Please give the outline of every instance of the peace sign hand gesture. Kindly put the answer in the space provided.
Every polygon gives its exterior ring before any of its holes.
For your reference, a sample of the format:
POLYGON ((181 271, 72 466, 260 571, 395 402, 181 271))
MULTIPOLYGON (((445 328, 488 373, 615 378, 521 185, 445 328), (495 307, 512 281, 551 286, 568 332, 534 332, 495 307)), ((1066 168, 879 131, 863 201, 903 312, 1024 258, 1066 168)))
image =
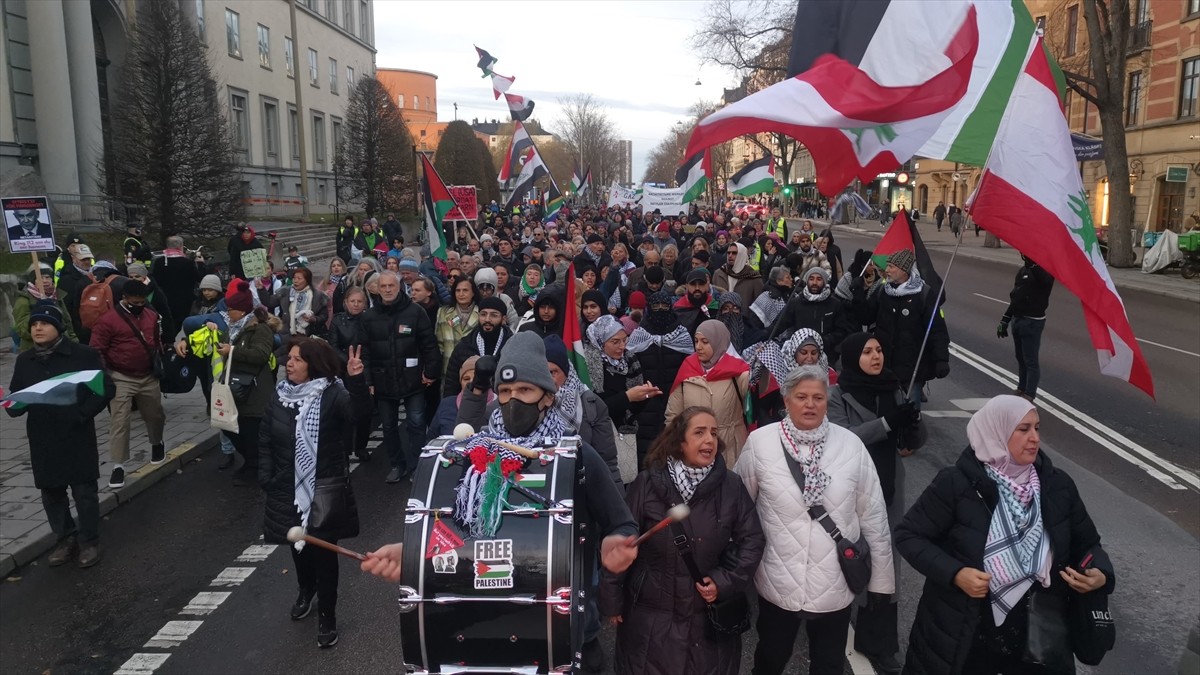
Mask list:
POLYGON ((346 369, 348 376, 357 376, 363 373, 364 369, 364 365, 361 359, 362 346, 352 346, 348 347, 348 359, 346 369))

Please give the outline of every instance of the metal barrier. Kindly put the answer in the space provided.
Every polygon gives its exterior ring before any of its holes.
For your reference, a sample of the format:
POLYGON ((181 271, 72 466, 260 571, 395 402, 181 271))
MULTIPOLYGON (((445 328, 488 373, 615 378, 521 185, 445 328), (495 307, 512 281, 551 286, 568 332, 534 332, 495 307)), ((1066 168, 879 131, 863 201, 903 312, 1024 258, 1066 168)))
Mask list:
POLYGON ((47 193, 52 211, 52 217, 56 230, 63 232, 71 230, 82 231, 98 231, 104 229, 122 229, 125 223, 137 220, 141 209, 127 204, 120 200, 101 195, 89 195, 58 193, 47 193))

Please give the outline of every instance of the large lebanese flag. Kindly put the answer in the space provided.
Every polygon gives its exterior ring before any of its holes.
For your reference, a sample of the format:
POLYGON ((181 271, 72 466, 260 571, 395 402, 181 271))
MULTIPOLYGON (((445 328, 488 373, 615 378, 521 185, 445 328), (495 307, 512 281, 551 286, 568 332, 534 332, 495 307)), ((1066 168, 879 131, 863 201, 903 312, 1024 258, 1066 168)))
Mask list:
POLYGON ((1111 279, 1101 253, 1075 159, 1072 144, 1051 68, 1039 39, 1034 38, 1023 73, 1018 78, 976 192, 968 202, 968 208, 977 223, 1039 264, 1081 300, 1090 338, 1096 350, 1102 373, 1125 380, 1154 397, 1151 373, 1139 349, 1121 299, 1111 279))
MULTIPOLYGON (((803 143, 813 155, 820 192, 833 195, 856 177, 868 181, 908 160, 937 133, 959 103, 967 96, 980 43, 980 12, 975 2, 962 0, 953 2, 906 2, 870 3, 885 8, 874 29, 866 52, 854 64, 835 51, 820 54, 809 69, 705 116, 693 132, 684 156, 691 157, 706 148, 739 136, 769 132, 782 133, 803 143)), ((839 3, 822 3, 835 12, 839 3)))

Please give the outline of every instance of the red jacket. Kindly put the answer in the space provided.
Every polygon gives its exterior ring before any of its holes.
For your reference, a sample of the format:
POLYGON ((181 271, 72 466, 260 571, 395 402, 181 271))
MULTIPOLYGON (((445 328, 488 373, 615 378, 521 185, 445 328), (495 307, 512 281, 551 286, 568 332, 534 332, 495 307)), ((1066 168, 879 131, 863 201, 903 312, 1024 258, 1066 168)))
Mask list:
POLYGON ((130 376, 143 377, 152 374, 153 362, 147 350, 136 336, 129 322, 138 327, 147 344, 155 351, 160 351, 161 347, 159 336, 158 314, 149 307, 145 308, 139 316, 133 316, 119 302, 100 318, 92 328, 90 346, 98 352, 106 369, 130 376))

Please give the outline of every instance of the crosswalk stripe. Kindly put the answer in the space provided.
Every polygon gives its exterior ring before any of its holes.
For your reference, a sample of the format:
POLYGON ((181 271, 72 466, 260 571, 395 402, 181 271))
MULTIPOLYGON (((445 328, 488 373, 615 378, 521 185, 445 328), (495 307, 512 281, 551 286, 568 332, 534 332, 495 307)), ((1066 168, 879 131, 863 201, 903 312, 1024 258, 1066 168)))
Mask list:
POLYGON ((190 635, 202 625, 203 621, 168 621, 158 632, 158 633, 145 644, 143 648, 172 648, 178 646, 188 639, 190 635))
POLYGON ((200 592, 180 612, 181 614, 190 615, 206 616, 218 607, 230 596, 230 592, 200 592))
POLYGON ((229 587, 238 586, 254 572, 255 568, 251 567, 227 567, 215 578, 210 582, 210 586, 223 587, 229 587))
POLYGON ((168 653, 136 653, 115 672, 115 675, 149 675, 162 666, 171 655, 168 653))

